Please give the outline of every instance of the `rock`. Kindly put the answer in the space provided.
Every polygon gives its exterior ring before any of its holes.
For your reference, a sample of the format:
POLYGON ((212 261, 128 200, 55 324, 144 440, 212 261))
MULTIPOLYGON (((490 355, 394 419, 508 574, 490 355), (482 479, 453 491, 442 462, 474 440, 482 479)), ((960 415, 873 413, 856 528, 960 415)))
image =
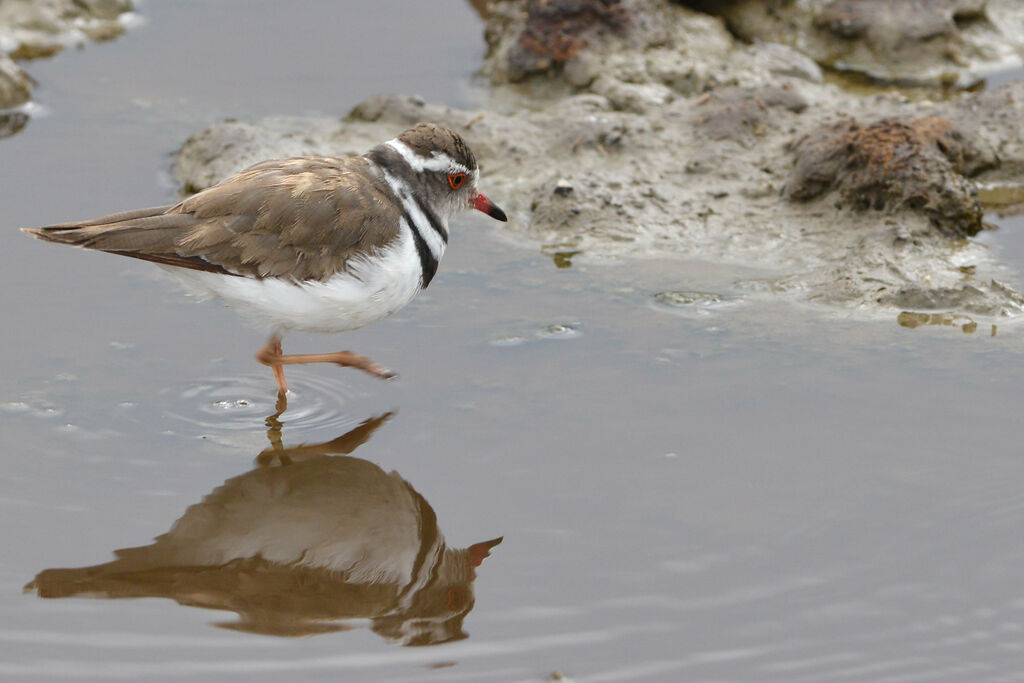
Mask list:
POLYGON ((507 78, 513 82, 521 81, 530 75, 559 69, 576 56, 591 42, 604 40, 607 36, 621 35, 625 32, 630 20, 627 4, 618 0, 527 0, 522 7, 523 24, 516 41, 506 49, 507 78))
POLYGON ((985 74, 1020 66, 1024 47, 1024 6, 1015 0, 928 0, 924 2, 894 2, 888 0, 734 0, 725 3, 709 0, 688 0, 685 4, 724 18, 733 32, 747 40, 760 40, 792 45, 824 67, 861 73, 876 79, 898 83, 967 86, 983 78, 985 74))
POLYGON ((785 192, 791 199, 805 201, 837 193, 840 206, 850 206, 858 211, 873 210, 890 213, 906 208, 925 213, 936 227, 953 236, 975 235, 982 227, 982 213, 975 186, 966 179, 967 170, 978 172, 976 167, 968 168, 967 160, 987 156, 980 143, 954 127, 950 121, 937 117, 883 119, 867 125, 851 120, 822 125, 791 143, 796 162, 785 192))
MULTIPOLYGON (((617 91, 616 83, 623 85, 627 94, 633 86, 658 84, 675 93, 690 94, 701 91, 713 78, 714 69, 743 56, 719 20, 663 0, 522 0, 493 4, 485 35, 489 49, 482 72, 496 85, 525 81, 555 80, 571 89, 607 93, 617 91)), ((756 55, 751 53, 735 71, 737 77, 748 69, 760 74, 764 69, 756 66, 756 55)), ((650 91, 641 90, 625 97, 633 101, 651 99, 650 91)), ((667 101, 661 90, 654 98, 667 101)), ((565 94, 553 90, 555 97, 565 94)))
POLYGON ((953 122, 958 130, 970 131, 974 144, 963 148, 965 153, 965 173, 979 183, 1015 185, 1020 188, 1024 174, 1024 90, 1017 83, 1011 86, 974 93, 960 97, 942 106, 941 115, 953 122))
POLYGON ((124 32, 124 18, 132 9, 131 0, 0 0, 0 139, 15 134, 24 127, 28 120, 27 110, 5 111, 21 107, 29 102, 34 81, 16 64, 15 59, 27 59, 52 55, 65 47, 82 44, 89 40, 109 40, 124 32))
POLYGON ((13 60, 6 56, 0 54, 0 109, 10 109, 27 103, 30 99, 31 89, 34 84, 33 80, 23 71, 19 67, 13 60))
POLYGON ((107 40, 119 36, 124 30, 122 16, 132 10, 132 0, 4 0, 0 5, 0 47, 16 59, 23 59, 50 55, 66 47, 83 44, 89 40, 107 40))
POLYGON ((880 303, 900 308, 920 310, 955 310, 987 316, 1004 316, 1024 312, 1024 297, 995 280, 986 283, 974 284, 963 284, 953 287, 926 288, 916 285, 909 285, 882 297, 880 303), (993 294, 997 295, 998 305, 993 304, 993 294))
POLYGON ((789 46, 777 43, 755 41, 758 57, 765 65, 771 73, 780 76, 789 76, 819 84, 823 82, 824 78, 821 68, 813 60, 789 46))

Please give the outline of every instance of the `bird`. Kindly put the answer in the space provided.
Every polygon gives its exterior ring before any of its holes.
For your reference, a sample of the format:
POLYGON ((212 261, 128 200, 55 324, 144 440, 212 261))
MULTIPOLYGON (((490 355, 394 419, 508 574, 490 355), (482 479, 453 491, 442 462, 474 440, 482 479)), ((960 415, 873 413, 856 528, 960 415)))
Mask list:
POLYGON ((285 364, 330 363, 359 369, 388 380, 396 374, 365 356, 350 351, 284 355, 282 336, 288 330, 337 333, 359 328, 399 311, 432 282, 449 241, 449 220, 463 209, 474 208, 497 220, 507 221, 506 213, 477 189, 480 171, 472 150, 458 132, 436 123, 421 122, 357 157, 307 156, 261 161, 175 204, 112 214, 91 220, 21 229, 35 238, 152 261, 171 273, 189 290, 204 297, 218 299, 239 312, 243 318, 269 331, 267 342, 256 352, 256 359, 273 370, 281 401, 288 395, 285 364))

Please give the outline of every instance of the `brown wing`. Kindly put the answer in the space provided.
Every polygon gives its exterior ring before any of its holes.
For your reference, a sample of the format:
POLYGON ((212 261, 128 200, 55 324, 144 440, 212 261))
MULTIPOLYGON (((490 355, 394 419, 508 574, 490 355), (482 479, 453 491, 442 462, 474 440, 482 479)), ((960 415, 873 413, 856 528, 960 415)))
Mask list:
POLYGON ((36 237, 186 268, 259 277, 286 277, 296 280, 323 280, 342 270, 353 254, 383 248, 397 236, 401 212, 387 183, 372 170, 365 158, 306 157, 261 162, 173 206, 126 212, 89 221, 25 230, 36 237))

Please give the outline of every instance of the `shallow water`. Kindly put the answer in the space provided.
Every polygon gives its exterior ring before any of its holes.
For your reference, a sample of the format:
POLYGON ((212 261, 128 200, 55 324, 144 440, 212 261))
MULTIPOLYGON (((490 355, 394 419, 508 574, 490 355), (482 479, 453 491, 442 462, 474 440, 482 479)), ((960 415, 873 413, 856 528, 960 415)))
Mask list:
MULTIPOLYGON (((309 1, 287 14, 279 3, 147 3, 141 9, 148 22, 116 41, 28 64, 47 114, 0 144, 4 172, 0 349, 0 513, 0 677, 11 680, 276 680, 297 674, 308 680, 539 681, 559 671, 577 681, 1015 681, 1024 669, 1024 467, 1017 424, 1023 375, 1019 326, 903 328, 889 315, 873 320, 741 295, 732 283, 766 273, 670 261, 556 268, 549 257, 498 238, 498 225, 469 215, 454 228, 453 244, 430 290, 393 318, 340 338, 294 334, 285 339, 289 352, 352 348, 400 371, 400 380, 386 383, 332 366, 289 369, 295 396, 275 423, 272 376, 251 358, 263 339, 218 305, 190 302, 144 264, 33 242, 14 229, 172 201, 175 192, 163 174, 168 154, 191 132, 221 117, 337 112, 378 91, 416 92, 431 100, 467 105, 482 48, 479 19, 460 3, 321 3, 309 1), (222 504, 253 524, 206 535, 186 547, 241 548, 251 532, 271 546, 306 549, 307 574, 275 573, 257 562, 236 562, 199 574, 181 569, 49 584, 56 593, 82 590, 125 599, 43 598, 22 588, 44 570, 108 564, 115 549, 145 547, 218 488, 222 504), (379 592, 316 567, 353 557, 375 558, 381 574, 409 572, 426 547, 458 551, 503 536, 474 572, 420 571, 419 588, 396 597, 378 575, 379 592), (297 476, 311 467, 360 472, 370 484, 323 490, 329 476, 297 476), (265 482, 286 505, 252 504, 249 482, 265 482), (340 535, 367 545, 339 549, 318 565, 314 551, 340 535), (403 648, 418 635, 449 643, 403 648), (435 524, 408 524, 410 506, 435 524)), ((1020 220, 1006 220, 1003 229, 980 237, 1008 262, 1007 279, 1019 283, 1024 247, 1020 220)))

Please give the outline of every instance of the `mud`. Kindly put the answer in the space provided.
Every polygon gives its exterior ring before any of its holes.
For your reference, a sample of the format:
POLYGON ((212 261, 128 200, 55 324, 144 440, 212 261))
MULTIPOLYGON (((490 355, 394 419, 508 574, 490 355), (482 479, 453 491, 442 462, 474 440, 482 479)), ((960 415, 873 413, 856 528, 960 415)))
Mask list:
POLYGON ((260 158, 306 153, 359 153, 417 121, 434 120, 463 132, 483 164, 483 190, 499 199, 511 218, 506 236, 554 255, 556 265, 672 255, 704 261, 757 267, 775 274, 755 281, 736 282, 734 295, 765 292, 802 301, 867 311, 947 309, 963 315, 1005 317, 1024 311, 1024 301, 1012 287, 993 278, 1000 273, 987 250, 966 238, 985 227, 977 189, 1017 184, 1024 165, 1024 85, 932 101, 887 92, 864 97, 825 82, 815 63, 786 45, 765 43, 744 44, 729 33, 722 20, 664 0, 605 2, 505 2, 492 6, 486 33, 489 51, 481 72, 492 81, 488 101, 478 110, 458 110, 403 96, 372 97, 341 120, 277 119, 263 123, 224 122, 193 136, 176 155, 175 174, 187 191, 200 189, 260 158), (548 38, 546 54, 538 36, 548 38))

